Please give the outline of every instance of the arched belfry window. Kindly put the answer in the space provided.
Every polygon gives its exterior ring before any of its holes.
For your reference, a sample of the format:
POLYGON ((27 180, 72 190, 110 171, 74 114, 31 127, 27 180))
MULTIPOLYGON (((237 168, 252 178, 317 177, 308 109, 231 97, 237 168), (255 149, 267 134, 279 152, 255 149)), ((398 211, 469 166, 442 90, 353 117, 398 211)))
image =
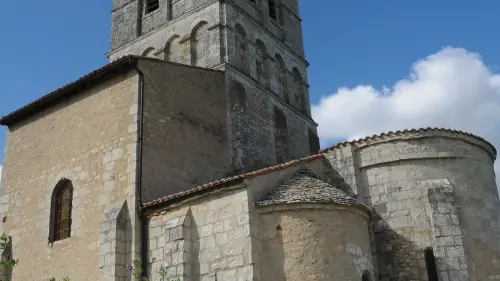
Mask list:
POLYGON ((435 257, 434 255, 433 248, 429 247, 424 250, 424 255, 426 267, 427 271, 428 281, 438 281, 438 275, 435 257))
POLYGON ((146 0, 145 7, 145 14, 148 14, 159 9, 159 0, 146 0))
POLYGON ((236 67, 241 71, 245 73, 249 72, 248 71, 248 49, 247 34, 245 30, 241 25, 237 24, 235 27, 235 39, 236 67))
POLYGON ((70 180, 62 179, 56 186, 54 189, 51 202, 50 230, 49 238, 49 242, 53 242, 61 240, 68 238, 71 234, 71 230, 72 218, 71 216, 72 208, 73 186, 70 180))
POLYGON ((278 16, 277 15, 277 6, 275 0, 268 0, 269 11, 269 15, 272 19, 276 21, 278 16))
POLYGON ((371 281, 371 276, 369 272, 368 271, 364 271, 362 275, 362 281, 371 281))
POLYGON ((277 163, 281 163, 285 162, 289 160, 288 136, 288 131, 287 120, 285 115, 282 110, 275 107, 274 110, 274 122, 275 138, 276 160, 277 163))

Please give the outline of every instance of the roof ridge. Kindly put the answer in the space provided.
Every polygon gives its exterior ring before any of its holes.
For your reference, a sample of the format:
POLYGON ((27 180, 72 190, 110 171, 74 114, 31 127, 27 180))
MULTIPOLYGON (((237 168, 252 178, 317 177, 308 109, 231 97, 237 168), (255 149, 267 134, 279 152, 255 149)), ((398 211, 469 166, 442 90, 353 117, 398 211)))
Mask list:
POLYGON ((483 142, 484 142, 492 148, 495 158, 497 155, 497 151, 494 145, 485 139, 477 135, 459 130, 446 128, 440 127, 442 128, 436 127, 420 127, 422 128, 400 130, 384 132, 348 141, 340 142, 336 144, 326 148, 320 150, 320 153, 324 153, 340 147, 357 144, 361 142, 380 138, 393 135, 398 135, 410 133, 414 133, 434 131, 441 132, 461 134, 466 136, 475 138, 483 142))

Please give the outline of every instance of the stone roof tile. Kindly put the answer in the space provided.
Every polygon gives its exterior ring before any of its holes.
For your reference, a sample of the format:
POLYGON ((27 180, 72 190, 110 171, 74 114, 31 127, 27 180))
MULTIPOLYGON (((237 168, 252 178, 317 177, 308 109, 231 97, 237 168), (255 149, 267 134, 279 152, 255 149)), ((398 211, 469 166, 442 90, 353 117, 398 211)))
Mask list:
POLYGON ((257 206, 265 206, 281 204, 304 203, 325 203, 355 206, 367 210, 369 209, 358 200, 337 188, 321 180, 309 169, 302 169, 294 175, 291 178, 269 193, 256 203, 257 206))

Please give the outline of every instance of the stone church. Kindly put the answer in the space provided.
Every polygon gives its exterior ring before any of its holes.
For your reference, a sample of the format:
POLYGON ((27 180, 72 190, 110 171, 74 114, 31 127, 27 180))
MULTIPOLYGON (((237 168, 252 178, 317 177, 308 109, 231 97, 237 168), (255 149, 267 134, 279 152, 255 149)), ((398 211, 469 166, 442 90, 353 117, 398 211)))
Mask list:
POLYGON ((0 118, 0 124, 8 127, 0 199, 1 231, 13 239, 2 258, 20 259, 17 268, 2 273, 5 281, 37 281, 70 277, 72 281, 133 281, 130 265, 152 281, 165 280, 209 281, 369 281, 475 281, 500 280, 500 207, 493 166, 497 153, 493 145, 478 136, 450 129, 428 128, 391 132, 343 143, 320 150, 315 123, 311 115, 298 0, 113 0, 110 63, 0 118), (168 279, 162 279, 159 272, 164 265, 168 279))

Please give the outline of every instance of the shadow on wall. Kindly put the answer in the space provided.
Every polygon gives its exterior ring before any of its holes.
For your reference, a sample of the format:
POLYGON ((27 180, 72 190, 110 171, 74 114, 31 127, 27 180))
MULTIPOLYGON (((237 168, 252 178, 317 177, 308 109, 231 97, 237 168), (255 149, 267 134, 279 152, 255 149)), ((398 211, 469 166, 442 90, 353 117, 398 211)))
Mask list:
MULTIPOLYGON (((283 237, 283 231, 280 220, 275 222, 274 234, 272 229, 270 228, 265 231, 262 236, 262 257, 268 257, 260 259, 260 269, 258 273, 260 276, 260 280, 266 281, 283 280, 287 280, 286 275, 287 268, 285 268, 285 257, 283 237)), ((260 219, 261 225, 261 229, 269 228, 269 225, 265 225, 266 223, 262 216, 260 219)))
POLYGON ((200 237, 198 228, 198 224, 195 220, 191 210, 187 214, 191 223, 189 229, 190 237, 189 237, 192 244, 190 245, 191 253, 188 254, 192 255, 192 260, 194 260, 191 265, 190 274, 187 274, 187 280, 199 281, 201 280, 201 276, 200 263, 202 262, 200 259, 200 237))
POLYGON ((325 182, 337 188, 351 196, 359 200, 359 196, 355 191, 345 180, 339 172, 337 172, 336 168, 333 167, 330 162, 325 160, 323 162, 325 166, 326 173, 325 174, 325 182))
MULTIPOLYGON (((420 246, 406 238, 415 234, 415 229, 405 228, 399 229, 399 234, 389 228, 382 231, 374 232, 378 267, 378 280, 383 281, 429 280, 430 281, 453 280, 458 281, 465 280, 469 280, 469 277, 463 274, 458 270, 454 270, 449 272, 446 270, 456 268, 456 265, 451 264, 443 258, 435 256, 436 252, 431 250, 431 245, 420 246), (444 271, 439 272, 438 268, 444 271)), ((377 213, 372 211, 374 221, 383 218, 377 213)))

